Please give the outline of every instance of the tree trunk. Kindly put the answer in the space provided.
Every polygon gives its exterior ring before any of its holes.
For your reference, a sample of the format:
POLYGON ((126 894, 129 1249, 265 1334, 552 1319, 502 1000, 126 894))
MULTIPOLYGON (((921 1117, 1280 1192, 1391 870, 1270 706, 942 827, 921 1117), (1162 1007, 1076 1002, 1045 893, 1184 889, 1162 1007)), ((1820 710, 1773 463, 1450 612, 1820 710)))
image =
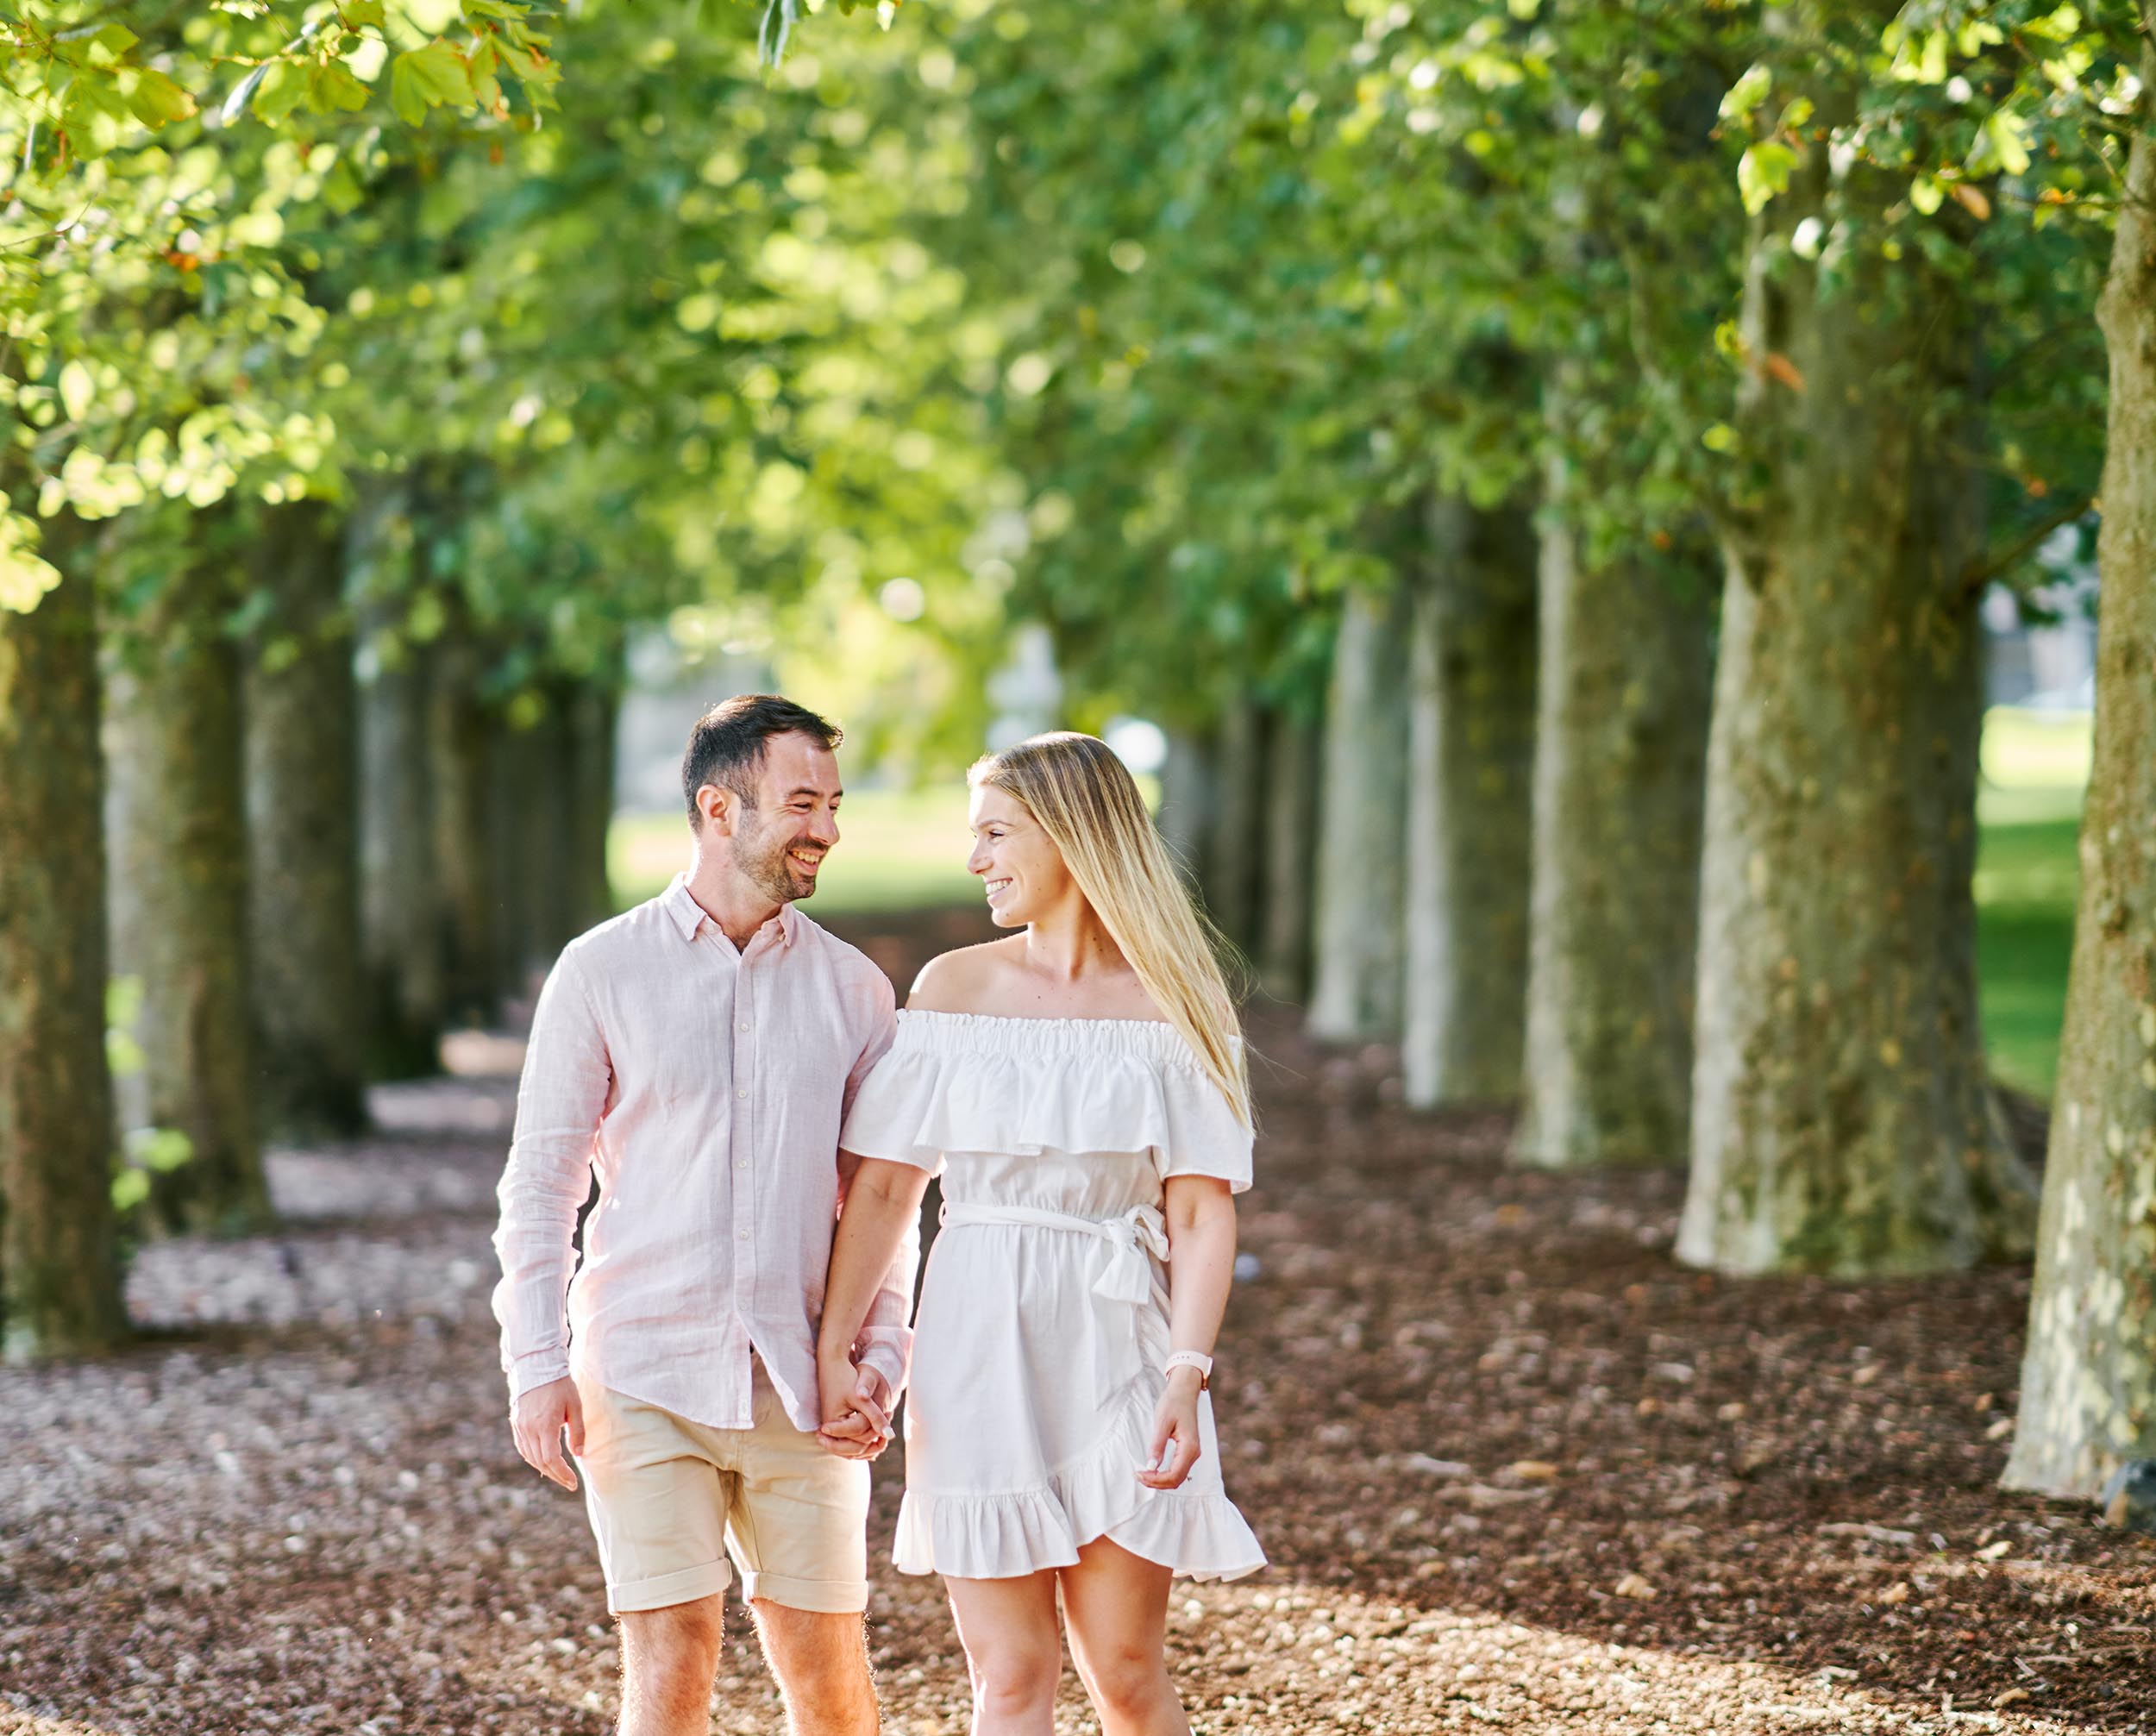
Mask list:
POLYGON ((1262 923, 1259 968, 1265 993, 1287 1002, 1299 1000, 1307 990, 1313 924, 1314 868, 1319 818, 1318 768, 1322 749, 1321 733, 1315 724, 1288 709, 1276 714, 1268 743, 1266 765, 1262 923))
POLYGON ((1534 543, 1528 512, 1514 506, 1484 512, 1445 499, 1430 512, 1432 573, 1417 589, 1410 628, 1411 699, 1407 783, 1407 956, 1402 1055, 1406 1100, 1412 1107, 1509 1099, 1518 1092, 1524 1026, 1536 674, 1534 543))
POLYGON ((1213 744, 1205 736, 1184 729, 1169 731, 1167 754, 1161 773, 1161 799, 1156 818, 1161 836, 1189 883, 1202 887, 1206 867, 1205 854, 1215 793, 1213 744))
MULTIPOLYGON (((503 906, 507 892, 496 841, 501 796, 523 786, 501 778, 503 727, 481 692, 482 667, 479 649, 467 635, 453 631, 435 642, 429 664, 431 771, 438 938, 445 964, 447 1011, 456 1019, 485 1025, 498 1017, 503 989, 513 978, 503 906)), ((530 873, 535 865, 523 862, 518 871, 530 873)))
POLYGON ((342 603, 341 544, 333 512, 323 502, 301 501, 266 513, 254 564, 256 590, 273 605, 250 650, 246 687, 246 748, 252 986, 263 1120, 285 1133, 346 1135, 363 1128, 366 1032, 360 943, 357 805, 358 714, 351 620, 342 603))
POLYGON ((136 617, 117 625, 108 702, 113 954, 120 974, 141 979, 143 1006, 136 1033, 144 1057, 142 1090, 147 1125, 185 1136, 187 1161, 151 1174, 147 1217, 160 1230, 237 1232, 266 1225, 271 1215, 260 1154, 254 1105, 239 654, 226 628, 232 597, 221 548, 185 547, 174 556, 184 563, 136 617))
POLYGON ((107 950, 95 599, 86 565, 59 546, 60 524, 47 525, 46 554, 66 575, 29 614, 0 609, 0 1341, 9 1362, 102 1352, 121 1342, 127 1328, 113 1230, 111 1102, 105 1043, 107 950))
MULTIPOLYGON (((1563 519, 1545 529, 1540 548, 1540 663, 1534 780, 1534 835, 1523 1113, 1512 1148, 1515 1159, 1553 1167, 1682 1163, 1687 1152, 1704 760, 1712 680, 1710 582, 1705 574, 1676 574, 1629 555, 1589 564, 1583 536, 1563 519)), ((1551 498, 1561 513, 1575 484, 1561 462, 1551 465, 1551 498)))
POLYGON ((534 993, 561 948, 579 932, 580 827, 574 686, 564 680, 547 687, 543 709, 531 717, 498 726, 495 739, 495 834, 497 932, 504 990, 517 997, 534 993))
POLYGON ((1242 699, 1231 702, 1224 711, 1217 736, 1215 792, 1204 855, 1207 866, 1204 891, 1208 914, 1219 932, 1238 950, 1247 954, 1256 946, 1262 865, 1266 719, 1264 709, 1254 699, 1242 699))
MULTIPOLYGON (((2144 131, 2133 145, 2109 280, 2098 309, 2110 356, 2108 442, 2103 482, 2095 755, 2080 836, 2081 881, 2057 1096, 2051 1127, 2016 1435, 2003 1482, 2063 1497, 2094 1495, 2122 1459, 2156 1457, 2156 142, 2144 131)), ((2143 89, 2156 88, 2156 52, 2143 51, 2143 89)))
POLYGON ((360 660, 360 827, 362 959, 368 990, 370 1071, 377 1076, 398 1077, 430 1074, 437 1069, 448 987, 438 911, 439 889, 434 841, 433 756, 428 747, 429 707, 427 651, 379 621, 367 635, 360 660))
POLYGON ((1758 359, 1739 413, 1744 447, 1768 464, 1762 504, 1731 546, 1709 746, 1703 850, 1692 1170, 1678 1247, 1682 1259, 1735 1274, 1795 1269, 1854 1275, 1951 1269, 2028 1248, 2034 1194, 2007 1144, 1986 1075, 1976 995, 1971 888, 1982 649, 1970 575, 1982 558, 1982 479, 1963 454, 1983 447, 1971 420, 1972 324, 1955 290, 1913 258, 1890 264, 1871 245, 1848 247, 1831 282, 1786 245, 1789 229, 1808 217, 1868 233, 1906 183, 1858 165, 1833 183, 1817 146, 1754 228, 1740 330, 1745 354, 1758 359))
POLYGON ((598 680, 579 683, 573 689, 570 709, 571 831, 569 842, 570 906, 564 941, 583 932, 615 914, 608 860, 608 846, 615 802, 615 764, 619 696, 613 687, 598 680))
POLYGON ((1401 590, 1381 596, 1359 589, 1349 592, 1339 624, 1326 724, 1313 924, 1313 986, 1307 1013, 1308 1033, 1319 1040, 1346 1042, 1397 1037, 1401 1022, 1408 730, 1407 606, 1401 590))

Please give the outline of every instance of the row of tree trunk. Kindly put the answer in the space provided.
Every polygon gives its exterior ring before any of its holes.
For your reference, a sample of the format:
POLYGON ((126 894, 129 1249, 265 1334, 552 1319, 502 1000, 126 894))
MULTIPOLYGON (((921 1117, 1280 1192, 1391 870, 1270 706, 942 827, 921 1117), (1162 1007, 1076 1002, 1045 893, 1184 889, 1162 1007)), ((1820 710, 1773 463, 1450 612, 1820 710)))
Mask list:
MULTIPOLYGON (((1518 1099, 1517 1159, 1555 1165, 1689 1162, 1678 1257, 1727 1273, 1916 1274, 2037 1251, 2023 1394, 2008 1483, 2059 1495, 2093 1495, 2124 1461, 2156 1457, 2156 159, 2136 136, 2101 319, 2111 352, 2095 760, 2081 839, 2082 894, 2040 1225, 2035 1181, 2008 1145, 1987 1072, 1977 1010, 1972 877, 1983 668, 1977 602, 1989 565, 1971 377, 1974 325, 1953 282, 1871 259, 1867 279, 1830 294, 1788 244, 1796 226, 1900 191, 1862 168, 1836 185, 1818 153, 1754 225, 1740 348, 1758 358, 1740 419, 1766 481, 1689 575, 1595 555, 1570 509, 1576 478, 1551 470, 1533 543, 1520 514, 1440 502, 1420 560, 1344 605, 1324 727, 1315 810, 1297 759, 1269 754, 1260 802, 1224 799, 1203 884, 1229 937, 1258 948, 1270 987, 1307 989, 1308 1029, 1327 1041, 1399 1040, 1411 1103, 1518 1099), (1314 820, 1315 862, 1256 896, 1242 867, 1261 836, 1283 845, 1314 820)), ((1217 738, 1223 761, 1240 760, 1254 728, 1240 719, 1217 738)))
POLYGON ((455 611, 422 642, 404 628, 410 593, 392 589, 363 623, 347 592, 385 514, 346 522, 327 505, 303 501, 257 516, 198 515, 135 606, 99 617, 95 579, 103 550, 87 528, 63 523, 47 541, 66 576, 31 614, 0 614, 0 1331, 12 1358, 94 1350, 122 1336, 113 1187, 121 1126, 146 1184, 144 1230, 244 1231, 270 1219, 260 1150, 266 1137, 348 1133, 364 1125, 367 1080, 432 1070, 448 1025, 489 1019, 532 984, 567 938, 611 913, 605 842, 611 805, 615 698, 611 684, 561 680, 498 703, 489 693, 490 646, 455 611), (122 1008, 118 1079, 109 1067, 108 1006, 122 1008), (137 992, 108 1000, 113 980, 137 992))

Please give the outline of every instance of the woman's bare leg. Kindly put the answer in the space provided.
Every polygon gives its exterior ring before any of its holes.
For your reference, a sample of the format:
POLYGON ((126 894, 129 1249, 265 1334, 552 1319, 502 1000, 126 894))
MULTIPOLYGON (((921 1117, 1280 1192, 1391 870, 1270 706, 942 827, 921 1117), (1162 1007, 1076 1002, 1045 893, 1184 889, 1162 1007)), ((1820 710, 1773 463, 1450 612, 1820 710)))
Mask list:
POLYGON ((1169 1569, 1144 1560, 1105 1538, 1082 1546, 1078 1566, 1061 1571, 1064 1610, 1077 1669, 1106 1736, 1189 1736, 1190 1727, 1166 1666, 1164 1643, 1171 1574, 1169 1569))
POLYGON ((974 1704, 973 1736, 1053 1736, 1054 1702, 1062 1670, 1062 1643, 1056 1617, 1055 1571, 1046 1570, 1019 1577, 981 1580, 947 1577, 946 1583, 961 1640, 967 1655, 974 1704))

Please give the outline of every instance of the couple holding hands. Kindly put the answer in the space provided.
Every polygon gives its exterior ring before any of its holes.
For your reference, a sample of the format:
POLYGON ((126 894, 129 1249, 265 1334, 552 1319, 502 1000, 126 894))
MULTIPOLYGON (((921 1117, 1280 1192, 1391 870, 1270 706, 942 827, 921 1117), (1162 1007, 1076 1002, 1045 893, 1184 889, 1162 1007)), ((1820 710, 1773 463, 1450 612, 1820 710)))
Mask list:
POLYGON ((1163 1659, 1170 1577, 1233 1578, 1264 1564, 1257 1540, 1225 1493, 1206 1385, 1235 1260, 1234 1193, 1250 1185, 1252 1135, 1247 1073, 1230 994, 1200 919, 1126 768, 1093 736, 1043 735, 981 761, 971 774, 972 857, 996 924, 1018 933, 932 960, 900 1012, 878 968, 796 911, 838 836, 837 730, 789 700, 749 695, 700 719, 683 763, 695 855, 665 893, 572 943, 549 976, 535 1018, 495 1240, 505 1275, 495 1294, 517 1449, 545 1476, 585 1493, 622 1639, 624 1736, 706 1732, 731 1558, 799 1736, 873 1736, 879 1721, 864 1641, 868 1471, 908 1391, 906 1482, 893 1555, 899 1571, 943 1575, 972 1680, 975 1736, 1046 1736, 1062 1669, 1058 1595, 1080 1676, 1108 1736, 1181 1736, 1189 1729, 1163 1659), (945 1205, 915 1322, 908 1328, 922 1193, 940 1169, 945 1205), (597 1176, 579 1268, 574 1226, 597 1176))

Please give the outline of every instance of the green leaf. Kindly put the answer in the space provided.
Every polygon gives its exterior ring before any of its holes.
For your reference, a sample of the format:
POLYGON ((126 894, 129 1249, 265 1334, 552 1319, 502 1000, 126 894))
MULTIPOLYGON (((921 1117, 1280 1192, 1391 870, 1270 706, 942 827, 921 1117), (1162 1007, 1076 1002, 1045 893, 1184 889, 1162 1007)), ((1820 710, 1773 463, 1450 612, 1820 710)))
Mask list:
POLYGON ((385 21, 384 0, 344 0, 340 9, 343 21, 349 28, 357 29, 369 26, 385 29, 385 21))
POLYGON ((325 112, 332 108, 351 111, 361 110, 367 101, 367 90, 342 62, 333 61, 315 67, 310 77, 310 103, 316 112, 325 112))
POLYGON ((2001 166, 2008 174, 2018 175, 2027 172, 2032 160, 2028 147, 2030 133, 2029 124, 2020 116, 2000 110, 1985 119, 1984 128, 2001 166))
POLYGON ((129 107, 140 121, 154 129, 193 116, 197 111, 194 97, 166 74, 152 69, 136 69, 122 91, 129 107))
POLYGON ((140 41, 135 33, 118 22, 109 22, 99 28, 91 39, 91 60, 97 64, 114 64, 140 41))
POLYGON ((1771 69, 1762 63, 1755 63, 1740 76, 1722 98, 1719 111, 1723 119, 1740 119, 1747 116, 1765 99, 1771 89, 1772 77, 1771 69))
POLYGON ((1739 162, 1738 179, 1742 204, 1748 214, 1758 214, 1775 196, 1786 191, 1796 158, 1794 150, 1777 140, 1759 141, 1748 147, 1739 162))
POLYGON ((94 380, 87 366, 78 358, 68 361, 63 367, 59 377, 58 388, 63 406, 71 420, 79 423, 85 417, 94 399, 94 380))
POLYGON ((447 41, 437 41, 422 48, 397 54, 392 64, 392 102, 399 116, 409 124, 420 125, 429 110, 436 106, 463 106, 473 101, 473 91, 467 63, 447 41))
POLYGON ((149 1197, 151 1185, 147 1173, 139 1169, 127 1168, 115 1175, 110 1184, 110 1198, 115 1213, 124 1214, 144 1204, 149 1197))
POLYGON ((291 60, 280 59, 266 68, 250 103, 254 113, 266 123, 275 126, 285 120, 308 94, 307 70, 291 60))
POLYGON ((22 613, 30 613, 62 580, 60 571, 36 553, 41 536, 36 523, 18 514, 0 511, 0 609, 22 613))
POLYGON ((1927 216, 1934 214, 1941 207, 1945 196, 1945 187, 1935 177, 1919 177, 1912 185, 1910 191, 1911 204, 1919 213, 1927 216))

